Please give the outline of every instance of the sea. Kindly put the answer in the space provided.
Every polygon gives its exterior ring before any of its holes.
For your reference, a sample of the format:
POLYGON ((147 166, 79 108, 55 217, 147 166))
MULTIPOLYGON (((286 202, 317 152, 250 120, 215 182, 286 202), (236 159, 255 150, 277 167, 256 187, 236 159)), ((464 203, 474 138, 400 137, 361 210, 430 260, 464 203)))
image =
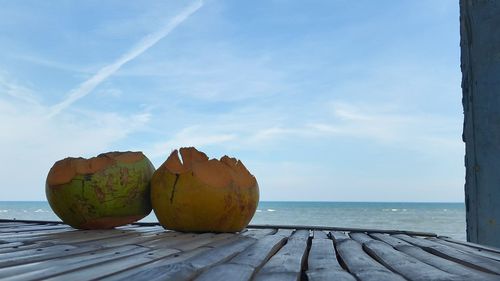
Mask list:
MULTIPOLYGON (((466 240, 465 203, 422 203, 400 202, 289 202, 263 201, 259 203, 258 208, 250 224, 308 225, 366 228, 419 231, 426 232, 431 232, 461 240, 466 240)), ((0 201, 0 219, 52 220, 60 220, 52 211, 47 201, 0 201)), ((152 213, 141 221, 146 222, 157 222, 156 217, 152 213)))

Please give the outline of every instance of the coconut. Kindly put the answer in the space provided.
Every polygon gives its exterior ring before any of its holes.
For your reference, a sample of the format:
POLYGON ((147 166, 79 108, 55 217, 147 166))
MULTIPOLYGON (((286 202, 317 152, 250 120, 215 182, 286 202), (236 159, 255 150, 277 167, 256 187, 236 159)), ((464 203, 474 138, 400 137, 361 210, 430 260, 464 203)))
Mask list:
POLYGON ((49 171, 46 182, 46 195, 49 203, 55 214, 64 222, 75 228, 82 229, 106 229, 127 224, 140 220, 151 212, 150 191, 150 180, 155 169, 149 159, 140 152, 108 152, 89 159, 79 158, 66 158, 55 163, 49 171))
POLYGON ((151 198, 153 209, 161 225, 167 229, 188 232, 237 232, 246 227, 255 213, 259 199, 259 189, 256 179, 239 160, 226 156, 219 159, 210 159, 203 153, 192 147, 179 149, 182 161, 179 157, 179 151, 174 150, 163 164, 153 174, 151 185, 151 198))

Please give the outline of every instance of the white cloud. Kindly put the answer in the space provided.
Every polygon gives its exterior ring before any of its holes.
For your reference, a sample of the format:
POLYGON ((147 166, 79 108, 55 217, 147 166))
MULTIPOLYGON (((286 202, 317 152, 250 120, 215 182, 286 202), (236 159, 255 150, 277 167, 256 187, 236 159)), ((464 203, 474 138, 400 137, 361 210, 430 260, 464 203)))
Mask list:
POLYGON ((76 88, 70 91, 67 97, 62 101, 52 107, 48 116, 51 117, 58 114, 76 101, 86 96, 100 84, 120 69, 123 65, 132 60, 146 51, 166 36, 180 24, 185 21, 188 17, 202 7, 202 1, 195 1, 179 14, 173 18, 164 26, 158 31, 146 36, 136 45, 111 64, 107 65, 102 68, 95 74, 76 88))
MULTIPOLYGON (((429 114, 414 112, 404 112, 404 108, 399 108, 392 104, 360 104, 343 101, 334 101, 322 107, 314 105, 317 114, 307 119, 296 118, 294 119, 286 118, 269 127, 270 121, 265 117, 255 114, 255 118, 249 120, 245 114, 243 119, 236 114, 226 125, 240 136, 240 142, 257 147, 262 145, 275 143, 285 138, 301 139, 352 138, 385 145, 404 146, 408 149, 419 149, 424 150, 431 146, 432 148, 461 149, 462 145, 457 129, 460 125, 460 121, 444 115, 429 114), (248 124, 237 127, 229 125, 233 122, 239 124, 248 124)), ((224 128, 219 122, 212 130, 224 132, 224 128)), ((293 112, 298 116, 304 116, 304 112, 293 112)), ((306 106, 303 111, 311 111, 306 106)))
POLYGON ((3 158, 3 163, 0 175, 4 188, 15 187, 15 192, 4 191, 3 199, 18 200, 38 200, 44 197, 44 185, 46 174, 54 162, 68 156, 79 157, 91 157, 108 150, 114 150, 113 147, 118 141, 126 139, 129 135, 142 129, 150 120, 150 113, 144 112, 127 116, 111 112, 98 112, 74 110, 69 113, 62 113, 56 118, 46 118, 50 109, 36 102, 36 98, 31 98, 32 90, 23 86, 11 82, 7 77, 0 75, 0 80, 4 84, 8 85, 7 90, 13 93, 6 95, 6 87, 0 88, 0 131, 3 132, 0 141, 0 154, 3 158))
POLYGON ((34 105, 38 104, 38 100, 29 88, 27 88, 12 80, 6 72, 0 72, 0 94, 5 94, 9 96, 17 99, 34 105))
POLYGON ((292 128, 274 127, 266 128, 259 130, 254 133, 249 137, 248 142, 259 143, 268 141, 272 141, 286 136, 298 136, 304 137, 310 135, 311 131, 306 128, 292 128))
POLYGON ((15 59, 33 64, 55 69, 76 73, 82 73, 87 74, 91 72, 91 68, 92 69, 96 67, 89 68, 91 67, 86 67, 78 66, 53 60, 33 55, 23 55, 17 54, 12 56, 15 59))
POLYGON ((387 105, 381 104, 364 105, 358 106, 354 104, 333 102, 332 105, 332 114, 339 120, 332 126, 323 124, 324 128, 332 128, 336 134, 360 138, 370 139, 384 143, 405 145, 410 149, 427 149, 431 146, 436 149, 441 146, 445 149, 459 149, 462 145, 459 134, 457 136, 457 128, 460 128, 460 121, 448 116, 443 115, 409 112, 405 112, 403 108, 399 108, 391 104, 387 105), (450 148, 449 144, 453 144, 450 148))
POLYGON ((156 80, 155 90, 162 95, 158 102, 162 102, 165 96, 171 97, 192 98, 202 102, 226 102, 246 100, 253 101, 279 95, 283 96, 293 91, 293 83, 287 80, 286 72, 278 68, 264 55, 249 58, 247 54, 241 54, 229 46, 212 45, 208 43, 200 49, 196 44, 196 50, 183 50, 179 57, 171 57, 161 53, 149 58, 141 58, 140 62, 123 69, 115 75, 121 76, 156 80))
POLYGON ((167 141, 154 143, 151 147, 144 149, 147 155, 152 158, 166 157, 168 152, 181 147, 193 146, 199 148, 201 148, 212 145, 222 145, 227 142, 233 141, 237 138, 236 134, 226 133, 212 133, 208 132, 199 126, 193 126, 182 129, 167 141))
POLYGON ((392 104, 362 104, 344 101, 336 101, 319 106, 316 104, 304 105, 300 111, 288 112, 279 108, 262 108, 256 104, 253 108, 249 105, 243 110, 235 110, 219 116, 199 114, 192 115, 175 113, 176 118, 185 122, 180 128, 163 137, 168 140, 158 142, 145 150, 156 156, 162 155, 167 151, 182 146, 190 145, 197 146, 217 146, 225 150, 229 149, 236 150, 240 149, 261 151, 272 147, 286 145, 290 141, 301 141, 308 143, 315 140, 333 142, 337 140, 343 140, 352 139, 378 145, 431 154, 441 151, 462 151, 463 147, 458 131, 461 121, 447 116, 406 111, 392 104), (306 112, 310 112, 313 107, 316 114, 304 118, 306 112), (270 111, 277 114, 268 113, 270 111))

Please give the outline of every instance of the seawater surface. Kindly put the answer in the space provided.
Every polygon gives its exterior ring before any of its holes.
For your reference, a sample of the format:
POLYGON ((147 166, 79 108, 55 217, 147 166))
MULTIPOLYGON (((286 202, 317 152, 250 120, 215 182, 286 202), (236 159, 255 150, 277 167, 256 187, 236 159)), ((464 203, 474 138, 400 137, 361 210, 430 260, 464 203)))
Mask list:
MULTIPOLYGON (((465 208, 464 203, 419 203, 397 202, 278 202, 264 201, 259 203, 258 209, 251 223, 256 224, 268 224, 311 225, 368 228, 423 231, 465 240, 465 208)), ((5 219, 54 220, 60 220, 52 211, 48 203, 44 201, 0 201, 0 218, 5 219)), ((145 222, 157 222, 153 213, 141 220, 145 222)))

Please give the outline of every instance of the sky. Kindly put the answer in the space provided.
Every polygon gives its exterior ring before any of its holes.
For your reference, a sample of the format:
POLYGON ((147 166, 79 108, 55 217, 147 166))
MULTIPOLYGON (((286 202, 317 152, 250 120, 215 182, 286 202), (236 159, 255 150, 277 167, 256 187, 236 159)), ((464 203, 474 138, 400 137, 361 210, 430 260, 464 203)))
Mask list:
POLYGON ((45 200, 45 178, 54 162, 66 157, 91 157, 106 151, 143 151, 157 168, 173 150, 182 146, 195 146, 213 159, 228 155, 241 159, 260 184, 260 200, 293 201, 373 201, 464 202, 464 147, 461 137, 463 115, 461 107, 459 29, 459 6, 455 0, 352 1, 342 0, 289 1, 277 0, 238 1, 221 0, 167 1, 28 1, 2 1, 0 16, 0 108, 1 200, 45 200))

